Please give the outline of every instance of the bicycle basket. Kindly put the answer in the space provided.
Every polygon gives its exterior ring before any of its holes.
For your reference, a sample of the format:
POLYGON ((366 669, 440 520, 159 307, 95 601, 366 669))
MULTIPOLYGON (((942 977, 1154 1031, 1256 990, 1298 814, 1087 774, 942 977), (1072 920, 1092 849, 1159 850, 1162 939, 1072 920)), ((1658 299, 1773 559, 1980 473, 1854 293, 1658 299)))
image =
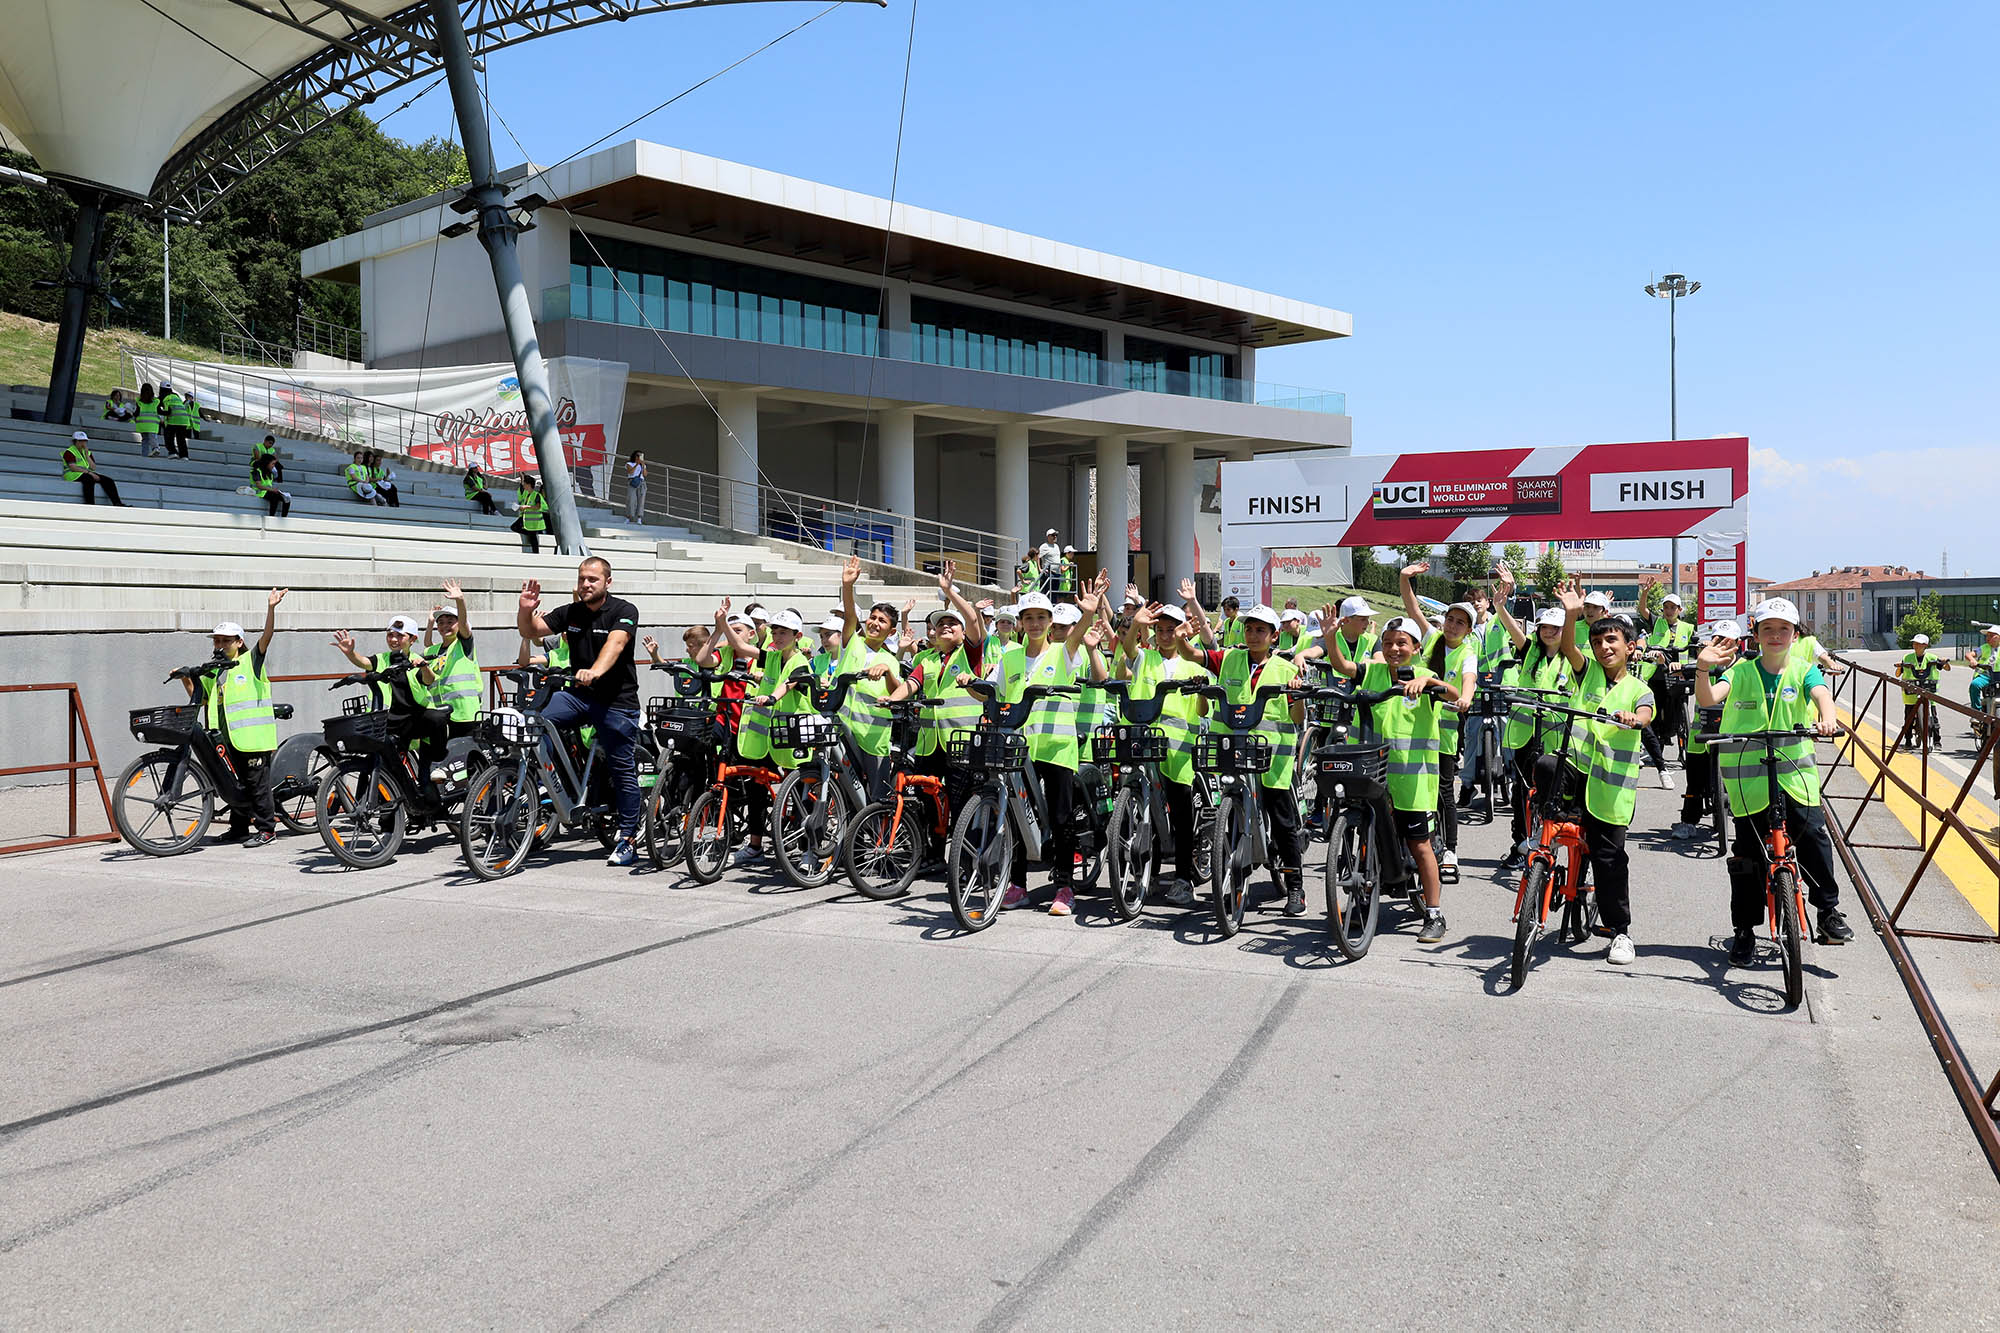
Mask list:
POLYGON ((1338 745, 1322 748, 1315 756, 1317 772, 1322 782, 1342 785, 1348 798, 1365 800, 1379 794, 1385 788, 1388 762, 1387 746, 1369 745, 1338 745))
POLYGON ((1016 732, 1004 731, 988 727, 983 727, 968 731, 952 732, 947 739, 947 755, 951 762, 979 772, 1011 771, 1023 767, 1027 761, 1028 749, 1026 738, 1016 732))
POLYGON ((478 734, 483 744, 498 747, 517 747, 527 744, 534 736, 539 723, 539 716, 508 707, 502 707, 483 713, 479 720, 478 734))
POLYGON ((659 739, 692 746, 711 744, 715 735, 715 709, 711 700, 685 700, 661 697, 648 700, 647 721, 659 739))
POLYGON ((202 704, 185 704, 130 711, 130 726, 133 737, 143 742, 157 744, 176 744, 191 735, 199 723, 202 704))
POLYGON ((1262 774, 1272 766, 1273 752, 1270 740, 1260 736, 1230 732, 1206 733, 1199 738, 1196 753, 1196 767, 1203 772, 1222 774, 1262 774))
POLYGON ((385 711, 369 711, 327 719, 323 725, 326 741, 343 755, 356 755, 394 752, 402 748, 405 738, 394 724, 393 715, 385 711))
POLYGON ((1168 748, 1165 734, 1159 727, 1142 724, 1119 723, 1098 727, 1092 738, 1093 761, 1101 765, 1129 766, 1164 762, 1168 748))
POLYGON ((839 724, 834 717, 815 713, 800 714, 781 714, 774 718, 770 731, 770 742, 773 747, 797 750, 822 748, 838 744, 840 740, 839 724))

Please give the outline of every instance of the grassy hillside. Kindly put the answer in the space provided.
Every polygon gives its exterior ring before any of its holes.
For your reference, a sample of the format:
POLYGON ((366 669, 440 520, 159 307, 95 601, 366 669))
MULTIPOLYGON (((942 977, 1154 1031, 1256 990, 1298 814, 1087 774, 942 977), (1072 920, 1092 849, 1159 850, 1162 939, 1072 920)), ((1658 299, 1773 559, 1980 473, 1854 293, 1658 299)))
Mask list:
MULTIPOLYGON (((121 346, 154 354, 204 362, 224 359, 214 349, 151 337, 124 329, 94 329, 87 331, 78 388, 81 392, 103 394, 116 387, 137 388, 124 382, 121 346)), ((46 385, 54 351, 57 325, 6 312, 0 312, 0 384, 46 385)))
POLYGON ((1358 594, 1369 600, 1377 616, 1400 614, 1400 604, 1393 598, 1377 592, 1336 585, 1328 586, 1284 585, 1274 584, 1272 590, 1273 604, 1281 608, 1287 598, 1296 597, 1301 609, 1312 612, 1329 603, 1336 604, 1348 596, 1358 594))

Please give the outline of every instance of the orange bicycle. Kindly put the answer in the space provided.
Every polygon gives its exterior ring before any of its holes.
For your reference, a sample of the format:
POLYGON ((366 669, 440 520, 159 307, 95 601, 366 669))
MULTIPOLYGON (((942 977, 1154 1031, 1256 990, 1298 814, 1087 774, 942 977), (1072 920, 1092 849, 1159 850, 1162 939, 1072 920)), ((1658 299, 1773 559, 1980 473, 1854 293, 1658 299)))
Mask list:
POLYGON ((1805 903, 1802 878, 1787 828, 1788 798, 1778 779, 1777 745, 1818 734, 1811 726, 1730 734, 1708 733, 1698 738, 1707 745, 1763 745, 1762 764, 1767 782, 1769 826, 1761 842, 1764 859, 1768 927, 1772 938, 1778 942, 1782 957, 1784 997, 1787 1007, 1797 1007, 1803 1000, 1803 950, 1805 903))
POLYGON ((905 893, 922 867, 939 855, 949 839, 951 814, 943 778, 915 771, 910 751, 920 708, 941 702, 925 697, 890 703, 894 779, 890 796, 866 805, 847 826, 841 856, 848 878, 861 894, 884 901, 905 893))

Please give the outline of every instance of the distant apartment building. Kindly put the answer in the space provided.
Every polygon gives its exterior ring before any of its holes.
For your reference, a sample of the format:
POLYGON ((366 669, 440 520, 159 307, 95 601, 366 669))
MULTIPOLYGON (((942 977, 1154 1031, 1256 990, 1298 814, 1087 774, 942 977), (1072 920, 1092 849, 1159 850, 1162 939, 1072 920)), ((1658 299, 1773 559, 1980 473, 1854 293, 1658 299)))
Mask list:
POLYGON ((1836 637, 1857 644, 1873 630, 1870 606, 1869 584, 1923 578, 1923 573, 1897 565, 1855 565, 1814 572, 1806 577, 1768 585, 1764 595, 1785 597, 1795 603, 1808 629, 1822 637, 1836 637))

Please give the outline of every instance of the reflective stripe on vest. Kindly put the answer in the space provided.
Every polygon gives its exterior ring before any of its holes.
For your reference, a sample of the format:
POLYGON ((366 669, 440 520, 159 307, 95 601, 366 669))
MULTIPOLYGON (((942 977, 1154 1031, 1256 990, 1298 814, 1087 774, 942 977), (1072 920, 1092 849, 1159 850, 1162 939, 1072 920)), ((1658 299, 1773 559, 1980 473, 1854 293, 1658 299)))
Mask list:
MULTIPOLYGON (((1297 669, 1293 663, 1274 654, 1260 664, 1251 662, 1247 649, 1230 649, 1224 656, 1218 676, 1231 704, 1248 704, 1254 699, 1257 687, 1287 685, 1296 677, 1297 669), (1253 673, 1256 677, 1256 687, 1251 684, 1253 673)), ((1289 700, 1279 696, 1268 701, 1258 727, 1251 734, 1269 741, 1272 748, 1271 766, 1259 777, 1262 786, 1275 788, 1291 788, 1298 743, 1298 728, 1291 718, 1289 700)))
MULTIPOLYGON (((1440 785, 1438 703, 1429 693, 1415 699, 1399 694, 1374 705, 1368 712, 1373 729, 1388 744, 1387 781, 1393 809, 1409 812, 1437 810, 1440 785)), ((1368 692, 1399 689, 1393 670, 1386 662, 1368 663, 1357 688, 1368 692)), ((1415 663, 1412 668, 1419 679, 1435 675, 1425 666, 1415 663)))
POLYGON ((934 651, 927 651, 918 658, 924 674, 922 697, 940 702, 920 711, 920 728, 913 754, 924 757, 944 748, 948 736, 955 732, 969 731, 977 726, 983 713, 983 703, 977 696, 957 685, 957 676, 969 673, 969 662, 962 648, 954 651, 949 662, 942 661, 934 651))
MULTIPOLYGON (((1818 714, 1805 687, 1805 675, 1813 664, 1805 658, 1791 656, 1779 678, 1776 690, 1767 703, 1762 672, 1755 658, 1738 663, 1727 676, 1728 690, 1720 731, 1725 734, 1785 729, 1815 721, 1818 714)), ((1740 816, 1752 815, 1770 807, 1762 742, 1717 746, 1718 765, 1733 813, 1740 816)), ((1812 739, 1801 737, 1778 744, 1775 751, 1778 782, 1792 801, 1802 805, 1819 805, 1820 787, 1812 739)))
POLYGON ((453 722, 467 722, 477 719, 482 689, 480 672, 474 655, 464 650, 462 639, 455 636, 451 642, 439 650, 434 658, 433 670, 439 678, 430 692, 436 706, 449 708, 453 722))
POLYGON ((277 749, 276 716, 271 702, 269 680, 255 669, 251 652, 246 650, 214 678, 208 687, 207 726, 224 731, 230 748, 245 753, 267 753, 277 749))
MULTIPOLYGON (((1585 807, 1594 817, 1614 825, 1629 825, 1635 809, 1639 768, 1640 736, 1638 729, 1621 727, 1614 721, 1589 721, 1573 719, 1569 766, 1585 775, 1585 807)), ((1600 709, 1611 713, 1635 711, 1650 693, 1644 683, 1629 672, 1613 685, 1607 680, 1600 665, 1592 660, 1573 695, 1571 706, 1582 709, 1600 709)))
MULTIPOLYGON (((891 713, 880 700, 892 686, 888 680, 872 681, 865 678, 853 680, 848 689, 839 715, 858 748, 865 754, 876 757, 887 755, 891 747, 891 713)), ((879 662, 888 665, 893 673, 897 667, 896 660, 885 650, 870 650, 864 638, 857 633, 844 649, 836 671, 841 674, 864 671, 879 662)))
MULTIPOLYGON (((1079 762, 1076 726, 1078 702, 1074 696, 1055 695, 1041 698, 1031 710, 1021 732, 1028 740, 1030 757, 1035 761, 1075 770, 1079 762)), ((1024 672, 1013 693, 1012 703, 1030 686, 1066 687, 1074 683, 1075 678, 1067 659, 1068 650, 1065 642, 1051 639, 1038 656, 1030 660, 1023 651, 1024 672)))

